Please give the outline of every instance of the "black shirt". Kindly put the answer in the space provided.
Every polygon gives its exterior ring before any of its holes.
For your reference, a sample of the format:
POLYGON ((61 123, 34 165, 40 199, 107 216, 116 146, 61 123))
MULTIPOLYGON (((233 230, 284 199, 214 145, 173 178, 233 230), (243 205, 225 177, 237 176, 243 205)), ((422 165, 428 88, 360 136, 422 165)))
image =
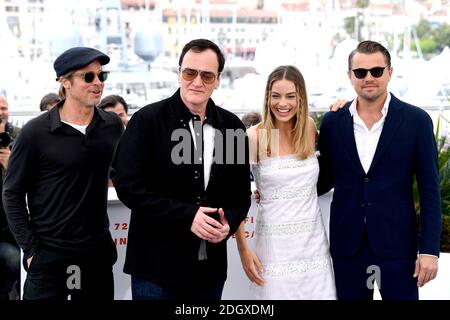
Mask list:
POLYGON ((93 119, 86 129, 85 135, 71 126, 60 121, 59 109, 65 102, 61 101, 56 108, 31 120, 23 127, 11 153, 9 164, 4 184, 3 199, 6 214, 10 228, 26 257, 31 257, 39 245, 65 252, 82 253, 105 241, 110 237, 107 213, 107 185, 110 166, 116 146, 123 130, 123 126, 118 116, 95 107, 93 119))

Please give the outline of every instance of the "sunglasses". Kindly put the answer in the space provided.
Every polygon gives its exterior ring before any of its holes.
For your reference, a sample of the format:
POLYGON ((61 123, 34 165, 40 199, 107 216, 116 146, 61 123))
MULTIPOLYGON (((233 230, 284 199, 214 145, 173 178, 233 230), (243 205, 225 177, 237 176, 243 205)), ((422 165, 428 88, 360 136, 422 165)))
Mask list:
POLYGON ((362 68, 354 69, 352 70, 356 78, 360 79, 364 79, 369 71, 373 78, 380 78, 383 74, 385 68, 387 68, 387 66, 385 67, 375 67, 371 69, 366 69, 362 68))
POLYGON ((86 83, 90 83, 94 81, 95 77, 97 76, 100 81, 102 82, 106 81, 110 72, 108 71, 101 71, 98 73, 97 74, 91 71, 87 72, 83 72, 78 74, 79 75, 83 78, 86 83))
POLYGON ((201 80, 206 84, 213 84, 217 77, 215 73, 207 71, 196 70, 194 69, 188 68, 184 68, 181 72, 182 78, 187 81, 191 81, 194 80, 200 73, 201 80))

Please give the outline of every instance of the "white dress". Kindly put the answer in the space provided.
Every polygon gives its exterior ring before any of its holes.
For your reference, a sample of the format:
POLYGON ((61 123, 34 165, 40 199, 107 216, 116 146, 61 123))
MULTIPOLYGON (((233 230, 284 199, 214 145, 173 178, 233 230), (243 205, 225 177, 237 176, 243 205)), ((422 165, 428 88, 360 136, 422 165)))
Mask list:
POLYGON ((259 161, 251 166, 255 179, 256 185, 261 197, 255 227, 255 251, 263 266, 265 283, 263 287, 252 284, 252 290, 255 299, 336 299, 336 295, 334 279, 328 241, 324 227, 318 201, 316 187, 319 170, 318 160, 315 155, 303 160, 299 160, 293 155, 259 161))

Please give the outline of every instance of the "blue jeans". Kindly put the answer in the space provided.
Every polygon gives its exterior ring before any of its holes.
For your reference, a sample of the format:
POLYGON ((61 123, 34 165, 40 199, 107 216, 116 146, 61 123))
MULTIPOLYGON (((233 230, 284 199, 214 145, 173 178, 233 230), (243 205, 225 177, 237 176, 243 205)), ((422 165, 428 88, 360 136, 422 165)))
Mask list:
POLYGON ((13 286, 16 282, 20 283, 20 251, 18 247, 8 242, 0 242, 0 299, 6 299, 13 286))
POLYGON ((208 301, 217 301, 221 300, 224 284, 223 280, 216 283, 204 285, 195 284, 177 287, 169 287, 162 285, 134 276, 131 277, 132 287, 132 300, 185 300, 208 301))

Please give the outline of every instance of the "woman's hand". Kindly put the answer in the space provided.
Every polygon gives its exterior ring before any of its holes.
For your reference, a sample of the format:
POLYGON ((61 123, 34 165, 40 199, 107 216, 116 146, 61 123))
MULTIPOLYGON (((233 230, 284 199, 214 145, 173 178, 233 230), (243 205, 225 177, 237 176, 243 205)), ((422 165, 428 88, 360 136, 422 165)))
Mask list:
POLYGON ((346 105, 348 101, 344 99, 338 99, 329 107, 331 111, 335 112, 342 108, 346 105))
POLYGON ((253 282, 260 286, 263 286, 265 281, 262 275, 264 271, 261 263, 255 252, 249 249, 239 252, 244 271, 251 282, 253 282))

